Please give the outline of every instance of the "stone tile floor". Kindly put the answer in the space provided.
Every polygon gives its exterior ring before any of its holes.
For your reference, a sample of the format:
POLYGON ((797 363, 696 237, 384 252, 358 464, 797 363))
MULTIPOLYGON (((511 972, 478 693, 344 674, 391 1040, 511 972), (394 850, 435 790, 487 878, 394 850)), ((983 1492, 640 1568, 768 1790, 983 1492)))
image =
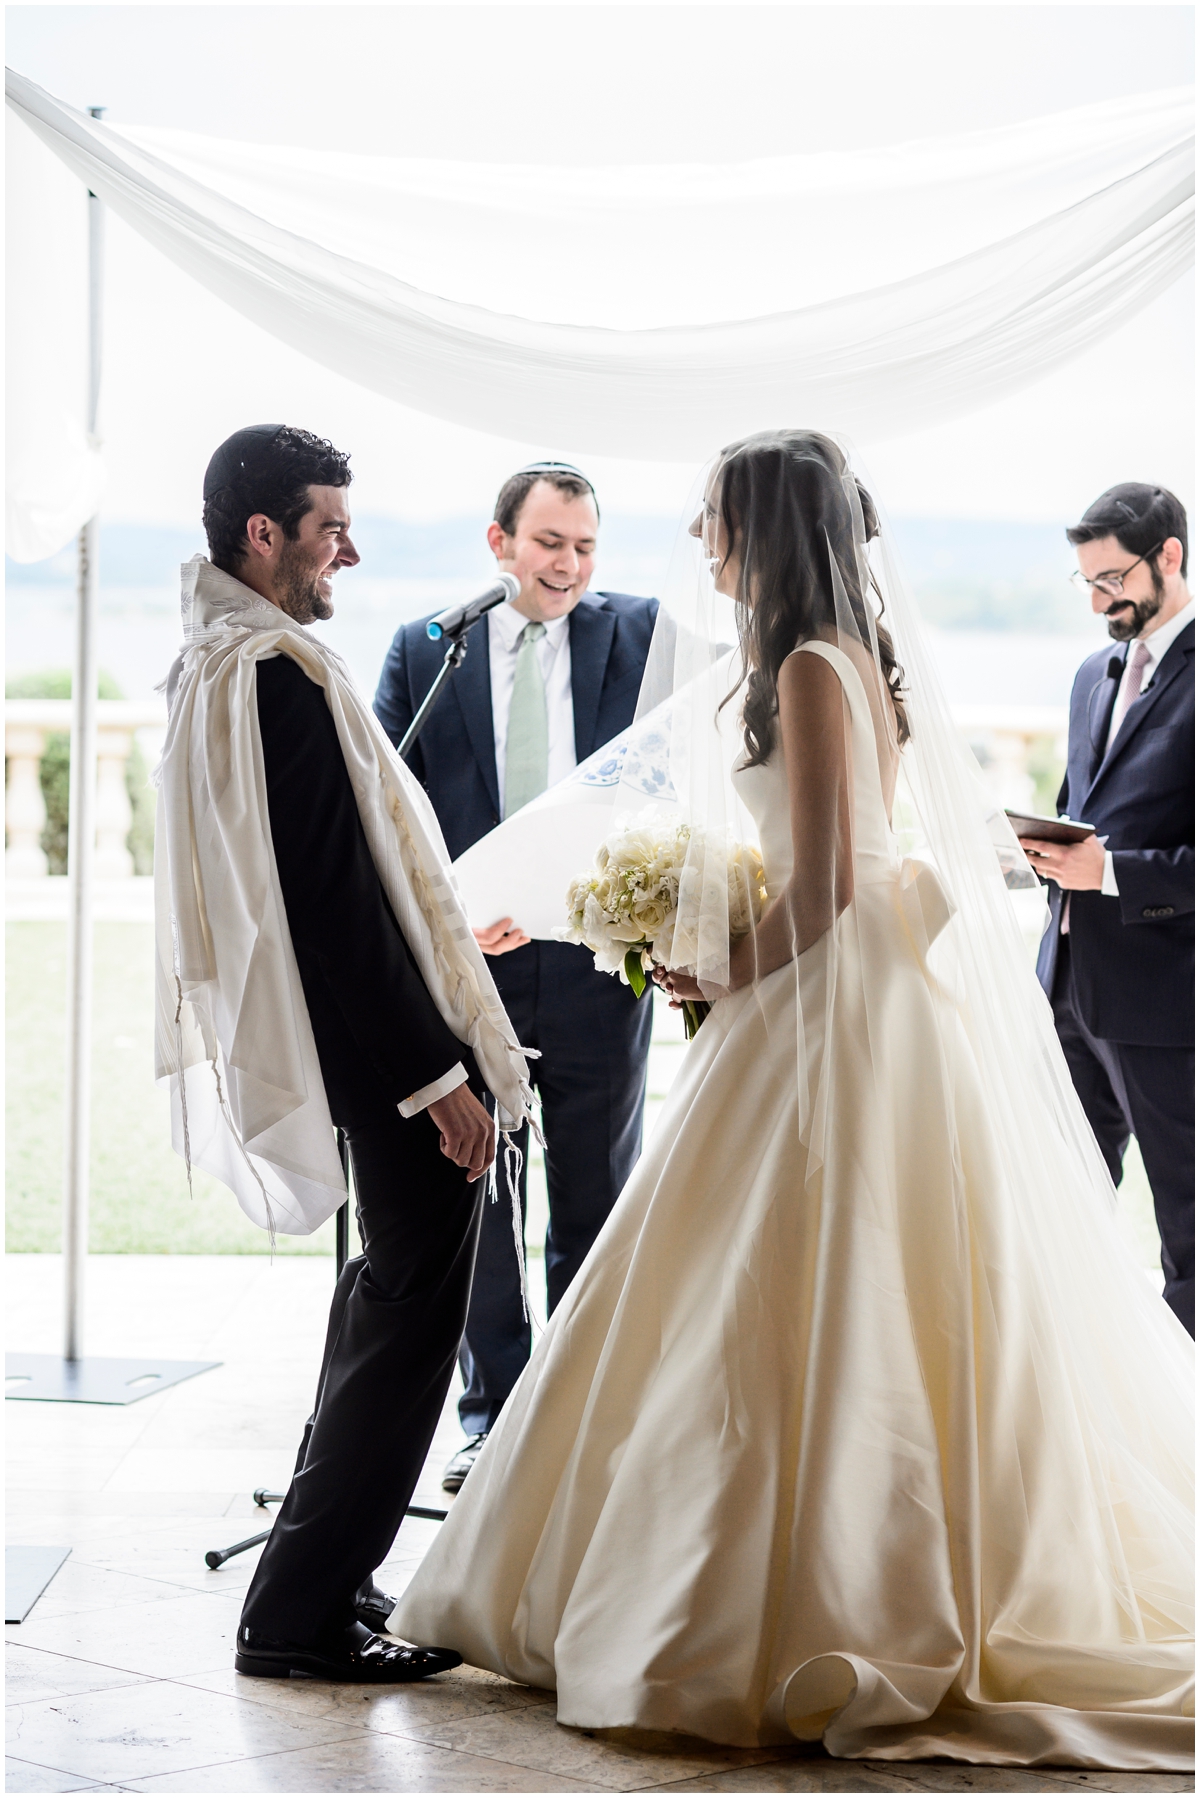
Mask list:
MULTIPOLYGON (((127 1408, 13 1403, 6 1407, 9 1455, 8 1540, 71 1547, 71 1556, 23 1625, 8 1627, 7 1779, 9 1791, 231 1793, 388 1792, 1040 1792, 1192 1790, 1184 1776, 835 1761, 806 1751, 745 1751, 636 1732, 582 1732, 557 1725, 552 1697, 467 1668, 414 1687, 371 1692, 307 1681, 282 1684, 242 1680, 232 1670, 232 1639, 254 1552, 213 1573, 202 1554, 256 1531, 264 1517, 249 1498, 254 1486, 284 1484, 314 1384, 333 1269, 319 1258, 96 1257, 90 1269, 88 1351, 221 1359, 220 1369, 127 1408)), ((44 1352, 57 1349, 60 1269, 55 1256, 8 1258, 8 1346, 44 1352)), ((419 1562, 437 1526, 408 1520, 383 1578, 396 1591, 419 1562)), ((440 1468, 460 1439, 452 1401, 447 1406, 417 1497, 438 1504, 440 1468)))

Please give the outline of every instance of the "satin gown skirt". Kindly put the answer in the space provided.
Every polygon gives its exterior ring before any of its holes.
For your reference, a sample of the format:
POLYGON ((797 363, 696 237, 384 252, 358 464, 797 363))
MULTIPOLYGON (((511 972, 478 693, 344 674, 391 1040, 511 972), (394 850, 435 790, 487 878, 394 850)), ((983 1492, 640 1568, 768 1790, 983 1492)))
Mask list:
MULTIPOLYGON (((835 994, 827 943, 715 1008, 694 1042, 641 1164, 546 1333, 391 1626, 406 1638, 457 1648, 469 1662, 558 1694, 559 1721, 586 1727, 643 1725, 746 1746, 822 1737, 834 1754, 1136 1767, 1190 1765, 1188 1587, 1171 1544, 1145 1540, 1149 1526, 1055 1384, 1037 1288, 987 1202, 1000 1176, 959 1041, 951 1131, 932 1066, 945 1064, 958 1019, 911 949, 894 878, 862 889, 839 934, 835 994), (798 1098, 796 1045, 826 1089, 798 1098), (828 1113, 817 1160, 809 1103, 828 1113), (873 1019, 849 1014, 868 991, 873 1019)), ((1166 1495, 1187 1540, 1187 1491, 1166 1495)))

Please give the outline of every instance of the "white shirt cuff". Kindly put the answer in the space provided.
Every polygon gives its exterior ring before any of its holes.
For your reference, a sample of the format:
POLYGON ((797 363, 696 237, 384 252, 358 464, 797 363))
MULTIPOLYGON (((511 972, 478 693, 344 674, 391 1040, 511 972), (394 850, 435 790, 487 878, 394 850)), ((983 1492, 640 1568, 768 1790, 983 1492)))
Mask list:
POLYGON ((441 1099, 467 1081, 468 1077, 466 1069, 461 1062, 455 1064, 450 1070, 436 1081, 429 1084, 397 1104, 401 1117, 410 1118, 420 1113, 433 1103, 441 1099))
POLYGON ((1104 869, 1101 888, 1101 893, 1106 896, 1119 897, 1119 890, 1115 872, 1113 853, 1106 850, 1104 857, 1104 869))

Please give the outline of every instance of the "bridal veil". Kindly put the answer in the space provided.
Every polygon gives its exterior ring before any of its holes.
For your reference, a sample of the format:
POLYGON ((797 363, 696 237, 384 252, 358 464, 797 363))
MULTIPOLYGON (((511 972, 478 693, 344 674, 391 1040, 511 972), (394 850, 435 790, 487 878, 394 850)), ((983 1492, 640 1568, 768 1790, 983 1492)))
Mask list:
MULTIPOLYGON (((949 999, 937 1054, 912 1071, 914 1097, 928 1128, 952 1144, 985 1131, 992 1162, 985 1235, 929 1246, 929 1254, 969 1261, 962 1304, 940 1307, 925 1367, 940 1370, 948 1416, 956 1383, 1001 1383, 1010 1402, 994 1411, 982 1452, 999 1481, 976 1469, 991 1545, 1014 1557, 1006 1635, 1015 1656, 1031 1653, 1039 1632, 1029 1556, 1037 1539, 1048 1555, 1056 1533, 1090 1540, 1097 1636, 1178 1642, 1191 1632, 1191 1594, 1177 1574, 1191 1559, 1192 1343, 1140 1267, 1109 1176, 1074 1090, 1013 900, 1038 884, 953 721, 887 530, 849 447, 814 432, 777 431, 727 447, 706 470, 695 508, 709 523, 680 532, 638 711, 658 732, 673 801, 708 829, 694 834, 695 862, 682 885, 674 958, 716 995, 729 980, 728 882, 705 860, 755 830, 732 775, 749 757, 760 677, 735 645, 751 631, 750 589, 758 571, 766 592, 815 541, 824 551, 798 573, 823 595, 817 635, 843 652, 860 674, 874 725, 883 792, 903 857, 897 901, 931 982, 949 999), (716 531, 723 512, 740 530, 738 600, 726 599, 714 586, 716 531), (1047 1532, 1026 1527, 1049 1504, 1058 1522, 1047 1532), (753 542, 754 521, 768 520, 769 542, 753 542), (1055 1465, 1063 1484, 1045 1485, 1055 1465)), ((889 1043, 891 993, 871 987, 851 907, 823 937, 825 1009, 861 1018, 854 1081, 896 1080, 886 1058, 862 1065, 863 1045, 889 1043)), ((806 1047, 804 1006, 787 1017, 797 1039, 772 1043, 773 1060, 795 1064, 807 1170, 819 1169, 839 1110, 840 1067, 832 1032, 806 1047)), ((846 902, 837 889, 856 809, 845 803, 804 870, 805 889, 828 886, 808 907, 837 917, 846 902)), ((829 745, 813 739, 804 750, 814 782, 828 778, 829 745)), ((883 1155, 868 1172, 882 1186, 901 1176, 883 1155)), ((844 707, 846 744, 832 762, 852 769, 850 708, 844 707)), ((771 717, 769 694, 756 715, 771 717)))

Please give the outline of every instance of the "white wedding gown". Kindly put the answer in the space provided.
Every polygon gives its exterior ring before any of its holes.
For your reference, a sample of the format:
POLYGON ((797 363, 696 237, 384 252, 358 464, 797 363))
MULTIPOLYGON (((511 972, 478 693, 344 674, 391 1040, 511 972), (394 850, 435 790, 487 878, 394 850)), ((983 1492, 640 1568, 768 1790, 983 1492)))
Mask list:
MULTIPOLYGON (((821 1738, 835 1755, 1143 1768, 1191 1765, 1188 1420, 1175 1457, 1147 1438, 1138 1395, 1153 1394, 1156 1366, 1128 1367, 1116 1310, 1142 1300, 1145 1281, 1114 1233, 1109 1289, 1081 1296, 1096 1313, 1087 1355, 1101 1399, 1072 1374, 1051 1292, 1003 1204, 993 1125, 952 998, 931 974, 912 907, 937 914, 937 885, 902 861, 885 809, 868 700, 854 665, 839 650, 817 646, 840 674, 853 722, 855 897, 831 933, 796 961, 717 1004, 692 1045, 644 1156, 546 1333, 390 1626, 405 1638, 457 1648, 469 1663, 557 1693, 559 1722, 585 1727, 644 1726, 742 1746, 821 1738)), ((793 866, 786 781, 778 757, 735 778, 759 826, 769 889, 777 893, 793 866)))

